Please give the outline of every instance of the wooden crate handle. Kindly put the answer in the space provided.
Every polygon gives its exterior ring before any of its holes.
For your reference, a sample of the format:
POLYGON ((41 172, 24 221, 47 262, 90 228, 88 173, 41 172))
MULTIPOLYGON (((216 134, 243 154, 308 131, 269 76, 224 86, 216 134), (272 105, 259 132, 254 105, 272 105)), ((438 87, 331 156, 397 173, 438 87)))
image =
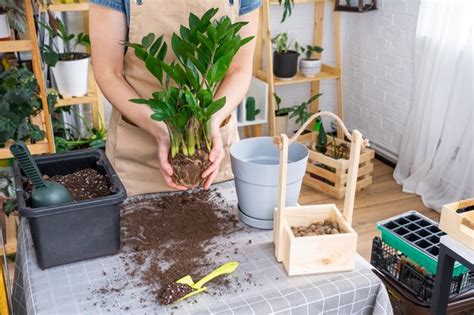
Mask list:
POLYGON ((312 115, 302 126, 294 136, 290 140, 285 133, 274 137, 274 142, 280 150, 280 161, 279 192, 276 217, 274 221, 274 237, 276 248, 277 257, 279 260, 279 246, 278 246, 282 231, 280 224, 281 213, 285 210, 287 175, 288 153, 288 147, 292 142, 296 142, 298 138, 312 121, 321 116, 328 116, 334 118, 340 126, 347 138, 351 141, 350 156, 348 168, 348 176, 346 186, 344 209, 343 214, 350 224, 352 224, 353 211, 354 205, 361 148, 363 145, 368 146, 368 140, 364 140, 360 132, 354 129, 351 135, 341 119, 336 115, 330 112, 323 111, 312 115))
POLYGON ((458 202, 458 206, 456 210, 468 207, 474 205, 474 198, 470 198, 472 199, 466 199, 458 202))

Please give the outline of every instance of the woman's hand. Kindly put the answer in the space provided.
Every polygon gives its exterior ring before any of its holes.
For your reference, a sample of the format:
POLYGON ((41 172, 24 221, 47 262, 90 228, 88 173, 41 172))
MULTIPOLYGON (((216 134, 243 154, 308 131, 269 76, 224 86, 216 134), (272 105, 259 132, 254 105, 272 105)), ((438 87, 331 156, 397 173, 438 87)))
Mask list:
POLYGON ((211 151, 209 155, 209 159, 212 164, 210 165, 208 169, 203 172, 202 177, 205 180, 204 187, 207 191, 216 177, 219 171, 219 167, 225 155, 222 138, 220 131, 220 124, 217 120, 213 120, 211 123, 212 136, 211 134, 212 142, 212 147, 211 151))
POLYGON ((160 166, 159 169, 161 173, 166 184, 171 188, 178 190, 187 190, 188 188, 184 186, 178 185, 174 182, 172 178, 173 170, 168 160, 170 149, 170 141, 167 129, 166 128, 163 123, 159 122, 151 121, 150 132, 155 138, 157 142, 158 150, 158 161, 160 166))

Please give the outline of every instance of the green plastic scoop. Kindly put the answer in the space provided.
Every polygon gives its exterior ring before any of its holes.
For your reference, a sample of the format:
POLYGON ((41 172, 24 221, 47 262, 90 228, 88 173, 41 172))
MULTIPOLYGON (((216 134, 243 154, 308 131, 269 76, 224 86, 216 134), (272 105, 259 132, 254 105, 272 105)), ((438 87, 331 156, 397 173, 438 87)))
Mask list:
POLYGON ((27 146, 24 142, 18 141, 11 145, 10 150, 16 160, 28 179, 30 179, 33 185, 31 197, 32 205, 33 208, 37 208, 46 206, 59 205, 69 203, 73 201, 72 196, 66 187, 58 183, 43 180, 42 175, 32 157, 27 146))

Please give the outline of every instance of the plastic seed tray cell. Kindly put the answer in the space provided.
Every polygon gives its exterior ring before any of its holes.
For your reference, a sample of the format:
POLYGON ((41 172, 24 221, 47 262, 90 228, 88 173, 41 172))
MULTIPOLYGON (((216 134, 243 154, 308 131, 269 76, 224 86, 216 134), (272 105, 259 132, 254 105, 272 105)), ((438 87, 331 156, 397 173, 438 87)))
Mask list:
MULTIPOLYGON (((380 222, 377 224, 377 228, 382 232, 382 240, 392 247, 397 249, 426 269, 436 275, 437 259, 438 261, 440 237, 446 234, 439 229, 437 223, 415 211, 409 211, 407 212, 380 222)), ((453 274, 456 276, 467 272, 467 268, 456 262, 453 274)))

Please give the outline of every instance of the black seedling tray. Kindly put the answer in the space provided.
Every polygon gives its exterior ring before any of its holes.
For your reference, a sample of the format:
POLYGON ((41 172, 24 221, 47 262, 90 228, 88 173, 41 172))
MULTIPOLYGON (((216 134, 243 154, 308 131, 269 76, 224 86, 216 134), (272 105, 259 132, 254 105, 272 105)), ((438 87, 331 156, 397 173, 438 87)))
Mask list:
MULTIPOLYGON (((429 304, 434 288, 435 276, 422 267, 411 261, 399 251, 385 243, 377 236, 373 241, 371 259, 371 264, 379 271, 393 280, 405 289, 412 293, 420 300, 429 304)), ((474 289, 474 272, 471 271, 459 276, 453 277, 450 287, 450 298, 454 298, 458 295, 468 291, 474 289)))
MULTIPOLYGON (((392 247, 398 250, 418 264, 422 266, 433 274, 436 274, 438 257, 439 251, 440 237, 447 234, 440 230, 437 223, 415 211, 409 211, 402 214, 385 220, 378 223, 377 227, 381 232, 382 236, 382 240, 392 247)), ((456 261, 453 272, 453 276, 458 276, 468 271, 468 269, 456 261)))
POLYGON ((120 210, 119 205, 126 197, 126 190, 102 150, 89 149, 60 154, 40 156, 34 158, 42 174, 50 176, 69 174, 82 169, 91 168, 106 176, 111 186, 112 195, 94 199, 47 207, 31 208, 22 184, 23 175, 17 163, 14 163, 14 170, 15 184, 17 188, 17 203, 21 216, 25 217, 28 221, 34 245, 38 266, 43 269, 91 258, 99 257, 118 253, 120 249, 120 210))

